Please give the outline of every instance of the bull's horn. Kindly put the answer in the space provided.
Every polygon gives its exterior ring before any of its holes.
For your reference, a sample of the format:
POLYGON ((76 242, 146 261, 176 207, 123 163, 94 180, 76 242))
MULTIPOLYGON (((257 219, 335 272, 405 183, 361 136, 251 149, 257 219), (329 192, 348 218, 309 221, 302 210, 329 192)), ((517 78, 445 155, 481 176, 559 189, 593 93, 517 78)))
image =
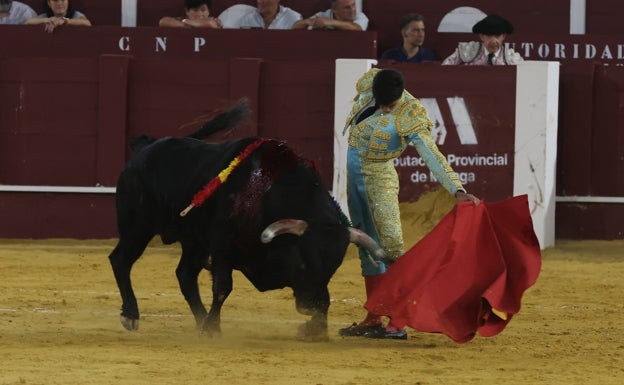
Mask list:
POLYGON ((386 261, 387 257, 385 251, 378 245, 376 241, 372 239, 369 235, 358 229, 349 226, 350 238, 350 242, 355 243, 356 245, 364 247, 369 253, 369 258, 374 266, 377 267, 378 265, 376 260, 386 261))
POLYGON ((306 230, 308 225, 306 221, 297 219, 283 219, 274 222, 265 228, 261 235, 261 243, 267 243, 271 242, 274 237, 281 234, 287 233, 294 234, 299 236, 303 234, 306 230))

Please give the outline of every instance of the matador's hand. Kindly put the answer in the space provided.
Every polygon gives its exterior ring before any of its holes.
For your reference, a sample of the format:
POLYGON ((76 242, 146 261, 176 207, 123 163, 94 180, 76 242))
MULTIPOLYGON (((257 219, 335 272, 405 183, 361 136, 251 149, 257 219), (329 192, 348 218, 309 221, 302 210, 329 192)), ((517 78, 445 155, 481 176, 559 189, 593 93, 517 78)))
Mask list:
POLYGON ((472 201, 475 206, 479 205, 480 201, 480 199, 475 196, 471 194, 466 193, 462 191, 457 191, 455 195, 456 198, 458 202, 465 201, 472 201))

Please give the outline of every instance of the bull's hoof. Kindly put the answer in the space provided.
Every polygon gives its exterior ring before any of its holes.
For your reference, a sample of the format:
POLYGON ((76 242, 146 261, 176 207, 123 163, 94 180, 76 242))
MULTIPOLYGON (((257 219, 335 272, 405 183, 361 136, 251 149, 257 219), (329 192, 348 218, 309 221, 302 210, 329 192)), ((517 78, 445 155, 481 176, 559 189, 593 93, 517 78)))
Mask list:
POLYGON ((198 328, 200 334, 205 335, 212 338, 213 337, 220 337, 221 335, 221 330, 219 325, 214 323, 214 321, 212 321, 208 318, 206 318, 203 323, 200 324, 198 328))
POLYGON ((130 331, 134 331, 138 330, 139 325, 139 321, 138 319, 134 319, 128 318, 122 315, 120 317, 120 321, 123 327, 128 330, 130 331))
POLYGON ((312 342, 325 342, 329 341, 329 337, 326 324, 322 324, 315 322, 308 321, 298 327, 297 339, 301 341, 312 342))

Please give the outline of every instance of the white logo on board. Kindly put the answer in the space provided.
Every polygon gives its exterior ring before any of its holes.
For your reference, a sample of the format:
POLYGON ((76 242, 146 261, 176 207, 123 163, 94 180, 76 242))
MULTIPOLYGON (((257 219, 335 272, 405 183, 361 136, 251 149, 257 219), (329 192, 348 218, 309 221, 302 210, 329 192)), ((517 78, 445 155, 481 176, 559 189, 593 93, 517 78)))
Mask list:
MULTIPOLYGON (((460 143, 463 145, 473 145, 478 144, 475 130, 472 123, 464 98, 460 97, 448 97, 446 100, 450 110, 453 122, 456 127, 460 143)), ((444 145, 447 134, 447 128, 436 98, 422 98, 420 100, 428 112, 430 118, 434 123, 434 127, 432 130, 432 135, 437 145, 444 145)))

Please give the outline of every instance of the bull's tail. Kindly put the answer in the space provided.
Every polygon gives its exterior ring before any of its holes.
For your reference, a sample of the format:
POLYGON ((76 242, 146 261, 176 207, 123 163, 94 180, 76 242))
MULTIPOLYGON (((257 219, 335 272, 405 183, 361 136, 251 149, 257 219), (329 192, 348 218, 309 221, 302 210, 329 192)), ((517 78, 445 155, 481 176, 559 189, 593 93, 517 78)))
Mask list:
MULTIPOLYGON (((245 121, 249 116, 251 112, 249 105, 248 99, 242 98, 233 106, 229 109, 216 115, 214 118, 204 123, 201 128, 188 136, 188 137, 201 140, 217 132, 231 128, 245 121)), ((131 138, 129 144, 130 149, 135 153, 139 152, 144 148, 155 142, 158 139, 145 135, 141 135, 136 137, 131 138)))
POLYGON ((244 98, 239 100, 236 104, 229 109, 219 114, 212 119, 203 124, 201 128, 188 136, 188 137, 201 140, 215 133, 235 126, 241 123, 249 117, 251 111, 249 107, 248 99, 244 98))

